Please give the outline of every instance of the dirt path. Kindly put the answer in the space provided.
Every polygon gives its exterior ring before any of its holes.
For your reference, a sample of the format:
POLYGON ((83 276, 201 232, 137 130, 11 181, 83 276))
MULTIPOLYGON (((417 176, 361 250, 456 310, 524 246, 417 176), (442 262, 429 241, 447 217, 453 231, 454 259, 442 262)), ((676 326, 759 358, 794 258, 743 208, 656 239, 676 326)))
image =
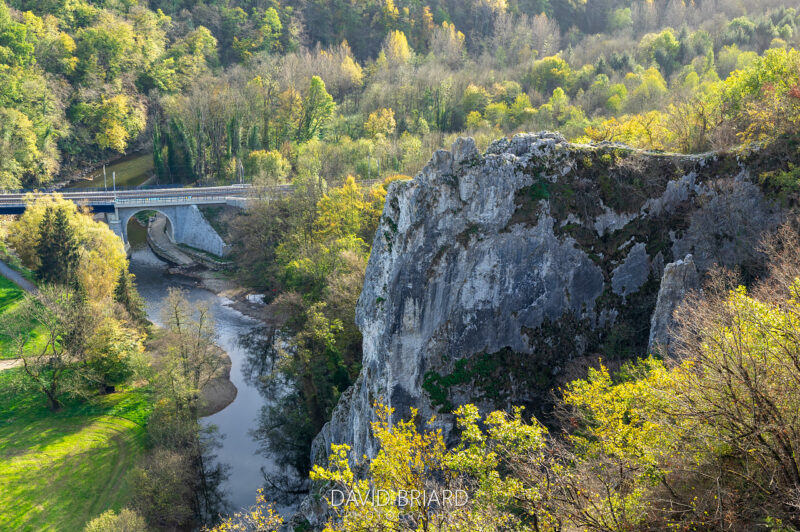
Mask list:
POLYGON ((36 291, 36 287, 29 281, 2 261, 0 261, 0 274, 19 286, 22 289, 28 292, 32 292, 36 291))
POLYGON ((148 226, 148 230, 149 242, 154 252, 162 258, 174 264, 179 267, 189 267, 195 265, 195 261, 186 254, 181 251, 175 244, 171 242, 165 232, 166 217, 162 216, 157 216, 148 226))
POLYGON ((7 370, 12 368, 22 366, 22 359, 16 358, 18 359, 12 359, 0 360, 0 371, 7 370))

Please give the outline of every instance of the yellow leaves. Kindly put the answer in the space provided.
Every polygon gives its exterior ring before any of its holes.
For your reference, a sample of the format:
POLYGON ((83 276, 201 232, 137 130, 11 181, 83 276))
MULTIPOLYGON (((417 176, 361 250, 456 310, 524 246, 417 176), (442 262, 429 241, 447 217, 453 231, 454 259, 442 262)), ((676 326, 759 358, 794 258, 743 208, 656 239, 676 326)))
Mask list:
MULTIPOLYGON (((459 427, 463 430, 462 443, 453 449, 448 449, 444 442, 441 430, 434 427, 435 419, 430 419, 425 430, 419 430, 418 410, 411 409, 409 419, 392 419, 395 410, 379 403, 376 407, 376 421, 372 423, 373 434, 380 445, 380 452, 368 463, 369 471, 366 480, 357 480, 353 474, 349 457, 350 448, 345 445, 333 445, 327 468, 315 467, 311 475, 312 480, 326 483, 326 499, 338 516, 337 520, 329 522, 326 530, 382 530, 400 527, 405 530, 424 530, 423 523, 437 523, 437 530, 498 530, 521 529, 519 518, 512 507, 524 500, 537 501, 545 497, 540 487, 527 487, 522 480, 508 473, 521 457, 542 456, 545 430, 539 423, 528 424, 523 421, 521 409, 516 409, 512 417, 499 411, 490 414, 482 421, 488 428, 484 431, 480 414, 474 405, 464 405, 457 413, 459 427), (459 504, 442 499, 447 494, 461 490, 459 504), (432 496, 440 500, 441 506, 428 503, 432 496), (415 499, 413 493, 424 494, 415 499)), ((543 514, 540 518, 541 527, 546 530, 549 517, 543 514)))
POLYGON ((279 151, 275 150, 253 150, 248 155, 246 160, 245 171, 247 175, 251 177, 254 186, 259 187, 263 187, 274 186, 284 182, 291 169, 291 165, 279 151))
POLYGON ((330 190, 317 204, 317 217, 315 221, 315 235, 321 239, 339 238, 359 234, 362 226, 364 213, 368 207, 363 189, 356 182, 353 176, 348 176, 342 186, 330 190))
POLYGON ((37 142, 35 127, 32 121, 24 114, 12 108, 0 108, 0 153, 5 154, 0 159, 0 189, 15 189, 20 187, 20 180, 26 174, 32 174, 36 172, 36 165, 40 162, 41 154, 37 142))
POLYGON ((35 270, 39 265, 36 250, 40 237, 39 228, 46 209, 60 209, 66 211, 70 225, 74 228, 80 247, 80 265, 78 276, 86 289, 90 300, 103 301, 112 295, 121 269, 127 267, 127 258, 122 242, 105 223, 95 221, 88 215, 81 213, 73 202, 66 200, 59 194, 47 195, 37 195, 29 194, 26 198, 28 206, 25 212, 14 224, 14 229, 8 237, 8 242, 15 250, 25 266, 35 270))
POLYGON ((283 524, 283 519, 275 510, 272 504, 267 502, 263 493, 263 489, 259 488, 257 497, 256 504, 245 510, 234 514, 233 516, 226 518, 220 523, 212 529, 203 529, 209 532, 249 532, 253 531, 266 532, 277 532, 283 524))
POLYGON ((405 64, 411 59, 413 52, 408 43, 406 35, 401 31, 396 30, 389 33, 385 39, 382 51, 390 64, 405 64))
POLYGON ((669 372, 659 360, 649 358, 630 367, 633 378, 616 384, 605 366, 590 370, 587 380, 572 381, 564 393, 564 403, 574 408, 575 415, 583 416, 578 422, 583 429, 570 438, 580 451, 587 456, 614 456, 630 467, 642 468, 642 480, 652 477, 657 479, 666 472, 660 468, 662 454, 674 448, 682 434, 672 418, 665 413, 674 399, 675 381, 684 375, 680 368, 669 372))
POLYGON ((585 134, 594 142, 608 141, 624 143, 636 147, 663 150, 669 145, 672 139, 672 133, 668 127, 666 115, 658 111, 651 111, 643 114, 626 115, 618 119, 614 117, 606 120, 595 126, 586 127, 585 134))
POLYGON ((383 137, 388 137, 395 133, 396 125, 394 111, 390 108, 382 108, 370 113, 364 125, 365 132, 372 138, 383 137))
POLYGON ((83 251, 81 255, 78 276, 86 290, 90 300, 95 301, 102 301, 111 296, 116 285, 119 273, 123 269, 127 269, 127 256, 121 239, 104 223, 92 220, 87 216, 80 215, 83 229, 80 234, 80 240, 83 251))
POLYGON ((340 65, 341 70, 349 77, 349 81, 353 86, 358 87, 363 84, 363 68, 349 55, 345 55, 340 65))
POLYGON ((145 113, 143 105, 139 102, 132 101, 125 95, 120 94, 111 97, 101 96, 99 100, 86 103, 81 103, 76 106, 76 112, 81 121, 85 123, 89 130, 93 132, 95 142, 103 149, 109 148, 120 152, 124 151, 130 138, 139 134, 145 127, 145 113))

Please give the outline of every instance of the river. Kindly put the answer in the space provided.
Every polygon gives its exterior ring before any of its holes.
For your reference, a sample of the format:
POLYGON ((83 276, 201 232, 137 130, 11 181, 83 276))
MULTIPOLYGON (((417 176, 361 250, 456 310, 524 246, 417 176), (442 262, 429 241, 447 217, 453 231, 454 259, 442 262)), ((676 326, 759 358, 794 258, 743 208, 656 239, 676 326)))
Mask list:
POLYGON ((241 335, 252 330, 260 323, 227 306, 230 301, 196 285, 195 280, 184 276, 168 274, 167 264, 158 259, 144 242, 144 228, 132 221, 128 230, 132 248, 130 271, 136 275, 138 289, 146 304, 149 319, 157 324, 161 323, 160 310, 169 286, 182 288, 190 302, 207 304, 213 315, 218 336, 217 342, 229 355, 232 361, 231 379, 239 391, 234 402, 221 411, 202 420, 204 424, 217 426, 222 437, 221 446, 216 452, 219 462, 227 466, 229 475, 221 487, 233 509, 242 509, 255 503, 257 489, 263 486, 262 466, 267 471, 277 471, 276 462, 259 453, 259 444, 248 431, 257 427, 261 408, 266 402, 254 385, 245 378, 242 370, 246 362, 247 352, 238 342, 241 335))
POLYGON ((130 187, 143 184, 153 173, 154 165, 152 152, 148 151, 129 155, 116 160, 106 166, 106 177, 104 181, 103 169, 99 168, 88 175, 88 179, 79 179, 68 184, 62 190, 81 188, 101 188, 105 186, 110 190, 112 189, 112 174, 116 173, 116 183, 118 187, 126 186, 130 187))

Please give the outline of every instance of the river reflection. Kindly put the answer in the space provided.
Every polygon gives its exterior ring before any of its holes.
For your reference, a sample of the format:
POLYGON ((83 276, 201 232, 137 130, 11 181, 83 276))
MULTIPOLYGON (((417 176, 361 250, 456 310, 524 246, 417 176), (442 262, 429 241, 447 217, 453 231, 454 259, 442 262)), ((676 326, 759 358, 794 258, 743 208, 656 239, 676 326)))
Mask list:
MULTIPOLYGON (((216 425, 221 436, 220 447, 215 450, 218 460, 225 468, 228 475, 221 485, 232 508, 239 509, 252 505, 256 501, 257 489, 265 484, 264 475, 278 474, 279 468, 274 457, 263 452, 263 446, 253 437, 260 427, 262 408, 265 404, 258 375, 253 375, 251 366, 246 366, 248 351, 240 341, 242 337, 256 330, 260 323, 231 308, 229 300, 199 287, 194 279, 184 276, 169 274, 166 264, 156 257, 148 247, 141 242, 132 242, 131 271, 136 275, 137 287, 146 304, 149 319, 159 325, 162 305, 169 287, 179 287, 183 289, 189 302, 207 304, 215 320, 218 344, 228 353, 232 361, 231 378, 239 393, 231 404, 220 412, 201 420, 205 426, 216 425)), ((282 507, 283 512, 289 511, 289 507, 282 507)))

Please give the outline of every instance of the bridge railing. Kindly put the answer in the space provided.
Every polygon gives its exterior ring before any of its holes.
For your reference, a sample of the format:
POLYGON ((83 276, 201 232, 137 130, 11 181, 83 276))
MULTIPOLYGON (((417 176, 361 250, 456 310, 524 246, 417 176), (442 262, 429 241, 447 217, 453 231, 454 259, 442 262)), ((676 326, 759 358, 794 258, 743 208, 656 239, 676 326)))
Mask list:
MULTIPOLYGON (((287 184, 266 187, 254 187, 249 184, 228 185, 203 187, 195 187, 179 185, 157 185, 145 187, 119 187, 115 192, 100 188, 70 189, 57 191, 67 199, 84 204, 115 204, 120 205, 143 204, 175 204, 220 202, 232 197, 240 197, 251 194, 256 198, 271 194, 289 194, 295 186, 287 184)), ((0 205, 5 206, 25 205, 24 198, 29 191, 14 193, 0 193, 0 205)), ((369 187, 383 180, 365 180, 358 183, 363 187, 369 187)), ((34 193, 47 194, 52 192, 41 190, 34 193)))
POLYGON ((210 195, 161 196, 143 197, 117 197, 113 203, 117 206, 151 204, 155 205, 176 204, 189 204, 219 202, 223 202, 230 198, 231 194, 214 194, 210 195))
MULTIPOLYGON (((106 187, 87 187, 63 188, 50 187, 35 189, 24 189, 4 190, 0 189, 0 194, 26 194, 30 193, 39 194, 48 194, 56 192, 63 194, 84 193, 114 193, 114 188, 110 185, 106 187)), ((122 192, 144 190, 177 189, 188 188, 214 188, 219 186, 232 187, 237 187, 241 186, 245 188, 249 187, 249 184, 243 184, 233 183, 226 185, 212 185, 198 186, 194 184, 172 183, 170 184, 142 185, 129 185, 125 186, 121 185, 116 186, 116 192, 122 192)))

